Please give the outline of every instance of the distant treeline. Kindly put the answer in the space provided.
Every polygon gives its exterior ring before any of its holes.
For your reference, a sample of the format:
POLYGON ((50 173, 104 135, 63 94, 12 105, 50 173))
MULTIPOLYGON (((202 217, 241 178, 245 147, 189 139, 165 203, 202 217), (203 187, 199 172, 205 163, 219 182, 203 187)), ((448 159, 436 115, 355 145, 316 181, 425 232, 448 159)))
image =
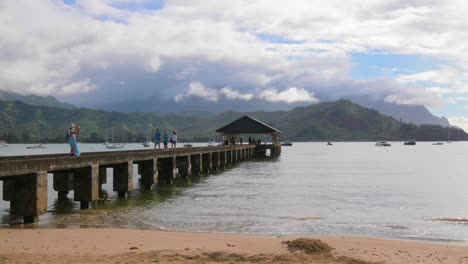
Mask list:
POLYGON ((437 141, 446 140, 449 134, 452 141, 468 140, 468 135, 462 129, 430 125, 418 125, 402 123, 391 117, 385 116, 374 110, 365 108, 346 100, 322 103, 305 107, 298 107, 288 111, 240 113, 231 111, 205 116, 195 116, 176 114, 136 113, 125 113, 86 109, 65 109, 50 107, 30 105, 15 101, 4 102, 0 100, 0 139, 12 143, 64 143, 68 124, 72 122, 80 125, 82 129, 78 138, 79 142, 92 143, 101 143, 105 141, 112 141, 112 133, 115 142, 144 142, 147 137, 151 139, 156 127, 163 131, 171 132, 177 130, 179 134, 179 139, 184 142, 206 142, 210 139, 215 138, 215 130, 245 114, 249 115, 277 128, 283 132, 282 138, 294 141, 374 141, 383 139, 390 140, 400 140, 415 139, 419 141, 437 141))

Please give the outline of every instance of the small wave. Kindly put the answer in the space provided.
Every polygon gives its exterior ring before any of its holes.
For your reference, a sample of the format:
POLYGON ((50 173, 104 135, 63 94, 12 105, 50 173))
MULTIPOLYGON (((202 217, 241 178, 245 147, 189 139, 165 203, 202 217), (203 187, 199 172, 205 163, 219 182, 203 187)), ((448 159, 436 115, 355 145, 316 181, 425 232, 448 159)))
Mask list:
POLYGON ((395 230, 404 230, 409 229, 409 227, 394 225, 388 225, 385 227, 395 230))
POLYGON ((431 219, 431 221, 437 221, 448 222, 462 224, 468 224, 468 218, 434 218, 436 219, 431 219))
POLYGON ((293 220, 301 221, 314 220, 320 220, 324 218, 320 217, 279 217, 280 219, 293 220))

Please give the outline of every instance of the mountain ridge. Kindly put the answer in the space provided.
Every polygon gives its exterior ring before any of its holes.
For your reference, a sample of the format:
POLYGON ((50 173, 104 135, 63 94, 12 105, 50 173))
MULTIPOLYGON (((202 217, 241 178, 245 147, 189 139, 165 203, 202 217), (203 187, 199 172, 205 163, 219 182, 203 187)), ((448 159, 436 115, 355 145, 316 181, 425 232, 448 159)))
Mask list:
MULTIPOLYGON (((347 100, 341 100, 333 102, 327 102, 301 107, 297 107, 288 111, 258 112, 240 112, 228 111, 218 114, 207 116, 196 116, 172 114, 110 112, 102 110, 94 110, 85 108, 73 109, 63 109, 54 107, 36 106, 16 101, 6 102, 0 100, 0 121, 3 125, 1 131, 9 142, 63 142, 68 123, 75 122, 82 127, 80 142, 103 142, 110 139, 111 130, 115 130, 116 141, 139 142, 145 141, 147 133, 151 136, 154 128, 158 127, 163 131, 169 131, 177 130, 181 139, 186 142, 191 141, 205 142, 215 136, 215 130, 244 115, 249 115, 283 131, 282 138, 297 141, 375 141, 380 140, 384 137, 388 140, 406 140, 410 138, 430 141, 445 140, 447 136, 447 131, 445 127, 434 125, 418 125, 402 123, 392 117, 384 116, 375 110, 366 108, 347 100)), ((451 128, 451 140, 468 140, 468 135, 461 129, 451 128)))

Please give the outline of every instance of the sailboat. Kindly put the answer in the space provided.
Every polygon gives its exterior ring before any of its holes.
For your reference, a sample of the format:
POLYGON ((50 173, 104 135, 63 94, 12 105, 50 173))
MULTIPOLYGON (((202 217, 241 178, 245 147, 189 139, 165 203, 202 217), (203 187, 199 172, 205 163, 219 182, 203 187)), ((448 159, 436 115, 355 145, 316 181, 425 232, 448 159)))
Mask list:
POLYGON ((45 144, 41 143, 40 142, 40 132, 39 130, 38 137, 38 143, 34 145, 30 146, 26 146, 27 149, 43 149, 48 147, 45 144))
POLYGON ((447 139, 446 143, 452 143, 450 140, 450 126, 448 126, 447 129, 447 139))
POLYGON ((379 141, 374 145, 377 147, 389 147, 392 145, 386 141, 385 142, 384 127, 383 117, 382 119, 382 139, 384 140, 379 141))
POLYGON ((105 145, 107 149, 121 149, 125 146, 124 145, 123 143, 114 143, 114 127, 112 130, 112 144, 106 142, 105 145))
POLYGON ((146 135, 146 140, 142 145, 145 147, 154 147, 154 142, 151 141, 149 135, 149 128, 147 128, 146 135))

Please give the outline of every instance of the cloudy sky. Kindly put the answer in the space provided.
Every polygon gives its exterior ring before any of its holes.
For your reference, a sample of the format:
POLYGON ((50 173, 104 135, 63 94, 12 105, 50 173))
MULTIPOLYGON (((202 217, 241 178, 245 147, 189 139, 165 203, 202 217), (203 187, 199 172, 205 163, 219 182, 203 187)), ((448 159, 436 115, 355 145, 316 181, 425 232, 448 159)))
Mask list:
POLYGON ((278 0, 235 0, 231 1, 203 0, 2 0, 0 6, 0 89, 26 94, 53 95, 63 100, 84 106, 119 100, 143 98, 153 96, 178 104, 193 98, 209 102, 244 101, 255 100, 281 104, 310 103, 350 96, 367 96, 376 100, 399 104, 425 104, 434 114, 447 116, 453 124, 468 129, 468 2, 461 0, 440 1, 424 0, 350 0, 346 1, 278 0))

